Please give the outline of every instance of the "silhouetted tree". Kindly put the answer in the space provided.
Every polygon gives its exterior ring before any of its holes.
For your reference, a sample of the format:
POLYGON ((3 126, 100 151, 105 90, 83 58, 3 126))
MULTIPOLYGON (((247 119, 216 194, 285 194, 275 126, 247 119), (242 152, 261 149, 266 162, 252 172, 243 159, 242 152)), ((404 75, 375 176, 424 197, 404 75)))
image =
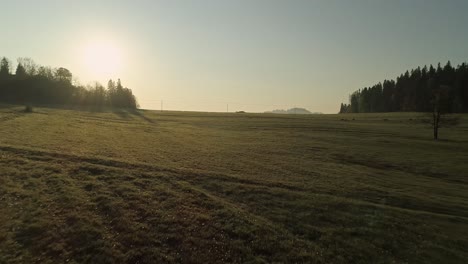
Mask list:
POLYGON ((345 106, 346 104, 341 103, 340 109, 339 113, 346 113, 345 110, 345 106))
POLYGON ((107 84, 108 90, 108 99, 109 105, 114 106, 118 105, 117 104, 116 91, 116 87, 115 83, 112 79, 108 81, 108 86, 107 84))
POLYGON ((55 69, 35 64, 34 61, 28 58, 20 58, 14 76, 11 75, 10 66, 11 64, 7 58, 3 58, 0 62, 0 101, 5 103, 24 104, 29 105, 33 104, 76 105, 83 105, 101 109, 105 107, 137 108, 136 100, 131 90, 123 86, 120 80, 116 84, 111 79, 108 84, 108 90, 98 83, 87 87, 80 86, 77 82, 73 83, 73 74, 67 69, 62 67, 55 69))
POLYGON ((54 78, 54 70, 53 72, 52 68, 44 66, 40 66, 38 69, 38 76, 40 76, 46 79, 51 80, 54 78))
POLYGON ((57 80, 67 82, 71 84, 72 80, 72 74, 68 69, 64 68, 58 68, 56 71, 56 76, 57 80))
MULTIPOLYGON (((433 136, 434 140, 438 140, 439 136, 439 128, 444 127, 455 126, 458 122, 458 118, 454 117, 447 117, 446 115, 449 109, 450 105, 449 101, 451 88, 450 86, 443 85, 438 87, 434 87, 432 90, 432 97, 431 101, 432 109, 432 114, 431 123, 433 130, 433 136)), ((433 81, 431 81, 431 86, 434 86, 433 81)))
POLYGON ((10 75, 10 64, 9 60, 5 57, 3 57, 0 62, 0 78, 5 79, 10 75))
POLYGON ((38 65, 30 58, 18 58, 18 64, 21 64, 24 68, 27 75, 32 76, 37 74, 38 69, 38 65))
POLYGON ((21 79, 26 77, 26 71, 24 67, 23 67, 21 63, 18 63, 15 74, 16 78, 21 79))
MULTIPOLYGON (((429 84, 430 79, 432 86, 437 87, 444 85, 450 87, 447 96, 448 108, 447 113, 464 112, 468 112, 468 67, 465 62, 454 69, 449 60, 443 68, 439 62, 435 68, 431 65, 417 68, 400 75, 394 80, 386 80, 373 86, 360 89, 351 94, 349 98, 349 105, 346 112, 358 113, 367 112, 386 112, 407 111, 432 112, 433 106, 431 103, 432 93, 432 89, 429 84)), ((343 104, 340 108, 340 114, 343 109, 343 104)))

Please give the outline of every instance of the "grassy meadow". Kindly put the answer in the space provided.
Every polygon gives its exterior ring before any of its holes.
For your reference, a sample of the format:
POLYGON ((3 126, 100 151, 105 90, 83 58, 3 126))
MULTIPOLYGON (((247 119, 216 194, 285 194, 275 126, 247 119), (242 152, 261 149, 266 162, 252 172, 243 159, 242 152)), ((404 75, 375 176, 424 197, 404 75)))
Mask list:
POLYGON ((33 113, 24 113, 21 106, 1 106, 0 111, 0 263, 468 263, 468 116, 464 116, 457 127, 440 130, 440 141, 433 141, 431 128, 421 122, 421 113, 320 115, 292 115, 137 111, 99 112, 36 108, 33 113))

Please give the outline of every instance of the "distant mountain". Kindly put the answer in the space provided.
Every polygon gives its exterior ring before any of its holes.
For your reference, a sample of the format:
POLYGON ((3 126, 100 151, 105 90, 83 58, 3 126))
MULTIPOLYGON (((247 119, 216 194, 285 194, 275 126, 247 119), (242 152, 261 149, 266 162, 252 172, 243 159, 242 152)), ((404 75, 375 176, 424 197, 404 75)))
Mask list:
POLYGON ((313 113, 308 110, 304 108, 292 108, 287 110, 280 109, 264 112, 266 113, 283 114, 320 114, 322 113, 316 112, 313 113))

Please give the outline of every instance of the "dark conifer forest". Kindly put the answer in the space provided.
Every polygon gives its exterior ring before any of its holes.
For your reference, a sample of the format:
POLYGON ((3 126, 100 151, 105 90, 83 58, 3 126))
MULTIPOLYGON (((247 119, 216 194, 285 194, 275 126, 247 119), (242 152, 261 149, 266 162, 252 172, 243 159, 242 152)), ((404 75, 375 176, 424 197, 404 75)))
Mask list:
POLYGON ((54 68, 38 65, 28 58, 20 58, 15 70, 13 70, 11 61, 3 56, 0 63, 0 102, 5 103, 32 105, 81 106, 97 108, 111 107, 137 109, 137 102, 135 97, 130 89, 123 86, 120 80, 114 81, 110 79, 106 87, 98 83, 85 86, 74 83, 72 73, 66 68, 54 68))
POLYGON ((448 91, 447 100, 447 112, 452 113, 468 112, 468 65, 464 63, 454 68, 449 61, 443 68, 440 64, 435 68, 431 65, 417 68, 402 74, 394 80, 385 80, 381 83, 358 90, 351 94, 349 98, 349 104, 341 104, 340 113, 358 113, 381 112, 428 112, 433 110, 431 103, 433 92, 442 87, 448 91))

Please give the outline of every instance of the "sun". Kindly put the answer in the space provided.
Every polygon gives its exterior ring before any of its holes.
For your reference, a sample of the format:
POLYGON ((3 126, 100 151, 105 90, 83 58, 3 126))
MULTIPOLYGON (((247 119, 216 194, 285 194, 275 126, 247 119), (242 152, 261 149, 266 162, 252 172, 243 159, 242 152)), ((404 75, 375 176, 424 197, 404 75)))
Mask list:
POLYGON ((91 74, 98 77, 104 78, 108 78, 116 74, 121 70, 123 61, 122 60, 122 53, 119 47, 114 43, 110 41, 95 41, 89 43, 85 45, 84 52, 83 56, 86 67, 91 74))

